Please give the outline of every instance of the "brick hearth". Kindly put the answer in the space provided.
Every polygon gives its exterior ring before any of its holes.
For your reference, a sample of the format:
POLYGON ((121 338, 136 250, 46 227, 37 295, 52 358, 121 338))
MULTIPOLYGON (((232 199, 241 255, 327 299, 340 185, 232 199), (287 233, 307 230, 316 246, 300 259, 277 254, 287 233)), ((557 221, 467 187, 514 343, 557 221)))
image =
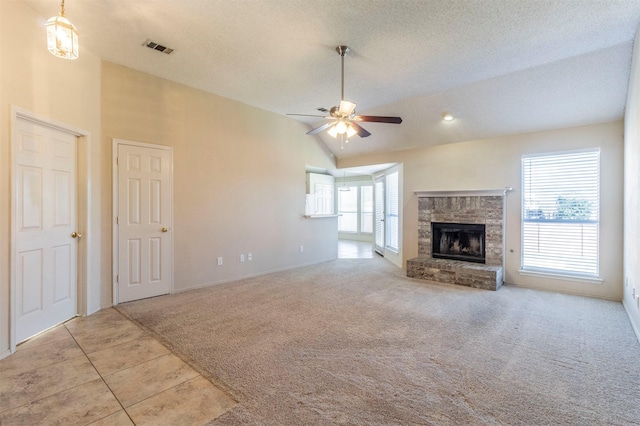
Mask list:
POLYGON ((503 268, 499 266, 489 266, 481 264, 454 260, 434 259, 418 257, 407 261, 407 276, 409 277, 445 283, 449 283, 490 290, 498 290, 501 286, 503 282, 503 268))

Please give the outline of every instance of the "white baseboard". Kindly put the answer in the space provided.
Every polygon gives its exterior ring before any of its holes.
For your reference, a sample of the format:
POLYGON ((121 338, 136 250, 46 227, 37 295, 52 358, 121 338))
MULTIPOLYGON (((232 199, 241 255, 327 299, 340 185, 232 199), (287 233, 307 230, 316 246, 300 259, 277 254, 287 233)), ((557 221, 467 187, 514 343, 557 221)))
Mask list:
POLYGON ((7 350, 1 353, 0 354, 0 360, 5 358, 9 356, 10 354, 11 356, 11 351, 9 350, 7 350))
POLYGON ((568 291, 560 289, 555 289, 539 287, 527 286, 519 284, 510 283, 504 280, 503 285, 508 285, 508 286, 516 288, 533 290, 546 292, 576 296, 605 300, 617 302, 621 302, 620 298, 614 297, 609 297, 598 295, 587 294, 585 293, 568 291))
POLYGON ((196 286, 194 286, 177 290, 174 289, 174 294, 213 286, 241 280, 265 275, 272 273, 280 272, 299 268, 318 264, 325 263, 337 260, 337 258, 331 258, 329 259, 322 260, 286 267, 280 268, 264 271, 258 273, 245 275, 236 277, 229 279, 218 281, 196 286))

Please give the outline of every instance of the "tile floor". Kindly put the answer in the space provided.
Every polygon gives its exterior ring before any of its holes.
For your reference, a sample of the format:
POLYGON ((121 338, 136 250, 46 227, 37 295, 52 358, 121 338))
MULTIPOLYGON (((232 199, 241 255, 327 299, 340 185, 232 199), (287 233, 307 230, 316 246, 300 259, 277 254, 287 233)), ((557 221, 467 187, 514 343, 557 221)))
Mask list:
POLYGON ((148 425, 198 425, 205 424, 234 406, 236 402, 114 309, 105 309, 91 316, 73 319, 19 345, 14 354, 0 361, 0 425, 148 425))
POLYGON ((364 242, 349 240, 338 240, 338 258, 343 259, 357 259, 372 258, 374 253, 373 248, 373 243, 369 242, 364 242))

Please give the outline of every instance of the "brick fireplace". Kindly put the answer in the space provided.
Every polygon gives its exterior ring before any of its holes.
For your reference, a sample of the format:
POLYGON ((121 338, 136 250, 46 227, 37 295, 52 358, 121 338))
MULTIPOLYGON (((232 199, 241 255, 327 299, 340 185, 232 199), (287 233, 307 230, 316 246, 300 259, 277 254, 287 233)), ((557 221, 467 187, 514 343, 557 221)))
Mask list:
POLYGON ((505 197, 510 188, 495 190, 452 191, 417 191, 419 209, 418 226, 418 257, 407 261, 407 276, 415 278, 493 290, 498 290, 503 282, 505 197), (477 237, 469 237, 470 229, 479 229, 485 229, 480 242, 477 237), (433 223, 446 230, 444 238, 441 231, 434 236, 433 223), (443 256, 439 253, 433 253, 439 251, 453 252, 454 256, 443 256), (482 258, 470 255, 482 249, 482 258))

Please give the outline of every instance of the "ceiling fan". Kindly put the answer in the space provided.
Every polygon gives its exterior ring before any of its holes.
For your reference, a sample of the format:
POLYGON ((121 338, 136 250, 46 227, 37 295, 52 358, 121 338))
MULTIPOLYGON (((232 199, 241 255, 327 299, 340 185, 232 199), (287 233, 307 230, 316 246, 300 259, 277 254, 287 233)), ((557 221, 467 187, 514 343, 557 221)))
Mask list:
POLYGON ((348 142, 348 138, 356 134, 361 137, 367 137, 372 134, 357 123, 360 122, 372 122, 398 124, 403 123, 400 117, 357 115, 355 113, 356 104, 350 101, 344 99, 344 57, 351 49, 347 46, 339 46, 335 48, 341 59, 341 99, 340 104, 329 109, 323 108, 318 108, 319 111, 330 114, 327 116, 319 115, 297 114, 286 114, 289 115, 298 116, 321 117, 330 121, 319 126, 306 133, 309 135, 314 135, 326 130, 332 136, 336 138, 340 135, 343 145, 348 142))

